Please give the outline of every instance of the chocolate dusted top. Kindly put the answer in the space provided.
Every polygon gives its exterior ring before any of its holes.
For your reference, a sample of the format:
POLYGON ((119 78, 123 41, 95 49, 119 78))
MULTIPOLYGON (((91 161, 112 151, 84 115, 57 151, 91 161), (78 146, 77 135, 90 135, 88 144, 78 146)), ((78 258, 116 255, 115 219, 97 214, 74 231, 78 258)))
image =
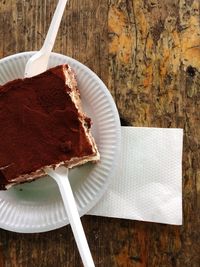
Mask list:
POLYGON ((31 78, 19 79, 10 82, 0 87, 0 179, 1 189, 6 184, 11 183, 13 179, 25 174, 29 174, 45 166, 54 165, 72 158, 93 154, 92 146, 89 141, 79 118, 84 118, 86 126, 90 127, 90 120, 78 111, 69 94, 72 90, 65 84, 65 77, 63 73, 63 67, 68 68, 66 64, 51 69, 41 74, 31 78))

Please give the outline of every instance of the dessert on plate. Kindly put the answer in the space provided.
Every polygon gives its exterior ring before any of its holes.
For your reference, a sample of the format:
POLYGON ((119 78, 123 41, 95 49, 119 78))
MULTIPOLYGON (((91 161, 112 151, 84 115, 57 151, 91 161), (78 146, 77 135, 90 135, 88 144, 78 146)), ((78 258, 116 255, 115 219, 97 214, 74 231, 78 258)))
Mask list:
POLYGON ((39 75, 29 78, 13 80, 0 87, 0 189, 7 189, 13 185, 26 182, 31 181, 45 175, 44 168, 48 166, 55 168, 61 165, 64 165, 69 168, 91 161, 95 162, 99 160, 100 156, 94 139, 91 134, 91 120, 83 113, 81 104, 80 95, 74 73, 69 65, 65 64, 54 67, 39 75))

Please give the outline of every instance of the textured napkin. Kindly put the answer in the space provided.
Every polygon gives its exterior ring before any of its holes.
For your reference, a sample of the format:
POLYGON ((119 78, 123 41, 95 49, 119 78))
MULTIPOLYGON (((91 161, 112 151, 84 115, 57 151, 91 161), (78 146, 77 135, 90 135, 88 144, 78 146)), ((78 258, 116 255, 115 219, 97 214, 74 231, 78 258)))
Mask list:
POLYGON ((156 222, 169 224, 182 225, 182 155, 183 133, 182 129, 149 128, 127 127, 122 127, 122 139, 121 156, 118 169, 115 177, 111 182, 109 189, 101 200, 88 214, 93 215, 130 219, 135 220, 156 222))

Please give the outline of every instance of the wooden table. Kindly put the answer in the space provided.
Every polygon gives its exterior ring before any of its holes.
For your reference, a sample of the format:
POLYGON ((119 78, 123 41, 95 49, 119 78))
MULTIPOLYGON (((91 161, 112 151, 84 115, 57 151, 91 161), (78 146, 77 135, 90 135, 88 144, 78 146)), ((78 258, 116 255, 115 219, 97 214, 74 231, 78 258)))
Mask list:
MULTIPOLYGON (((135 126, 172 127, 179 127, 184 128, 183 179, 183 198, 184 224, 180 227, 143 222, 87 216, 82 218, 83 223, 96 265, 100 267, 140 267, 144 266, 167 267, 196 267, 200 266, 200 249, 199 234, 200 224, 199 211, 200 203, 198 198, 200 194, 200 111, 200 4, 199 0, 105 0, 70 0, 64 15, 56 43, 54 51, 73 57, 82 62, 98 74, 108 87, 114 98, 121 117, 128 123, 135 126)), ((19 234, 0 230, 0 267, 77 267, 82 266, 70 227, 68 226, 55 231, 39 234, 19 234)), ((42 1, 38 0, 0 0, 0 58, 22 51, 36 50, 41 47, 57 2, 53 0, 42 1)))

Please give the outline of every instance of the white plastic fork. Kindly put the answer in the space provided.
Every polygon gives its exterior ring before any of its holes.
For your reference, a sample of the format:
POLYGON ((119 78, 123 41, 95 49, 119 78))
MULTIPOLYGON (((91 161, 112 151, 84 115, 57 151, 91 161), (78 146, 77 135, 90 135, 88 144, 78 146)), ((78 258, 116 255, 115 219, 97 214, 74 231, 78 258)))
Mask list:
POLYGON ((46 37, 43 45, 41 49, 29 59, 25 67, 25 77, 31 77, 41 73, 47 70, 47 68, 49 57, 54 45, 57 34, 60 24, 65 7, 68 0, 59 0, 52 20, 46 37))
POLYGON ((67 212, 68 218, 71 225, 72 229, 79 251, 81 257, 84 265, 86 267, 93 267, 95 266, 89 248, 85 235, 81 222, 75 201, 71 187, 68 177, 68 169, 65 167, 58 167, 55 172, 52 168, 45 168, 45 172, 55 180, 58 185, 64 204, 65 208, 67 212))
MULTIPOLYGON (((55 170, 49 168, 45 168, 45 172, 55 180, 59 188, 72 230, 78 247, 81 258, 85 267, 95 267, 92 257, 87 241, 81 222, 80 218, 76 204, 71 187, 68 177, 68 169, 64 167, 60 167, 55 170)), ((28 61, 25 68, 25 77, 31 77, 41 73, 47 70, 48 62, 50 54, 53 48, 56 37, 67 0, 59 0, 51 23, 45 40, 43 45, 40 51, 33 55, 28 61)))

